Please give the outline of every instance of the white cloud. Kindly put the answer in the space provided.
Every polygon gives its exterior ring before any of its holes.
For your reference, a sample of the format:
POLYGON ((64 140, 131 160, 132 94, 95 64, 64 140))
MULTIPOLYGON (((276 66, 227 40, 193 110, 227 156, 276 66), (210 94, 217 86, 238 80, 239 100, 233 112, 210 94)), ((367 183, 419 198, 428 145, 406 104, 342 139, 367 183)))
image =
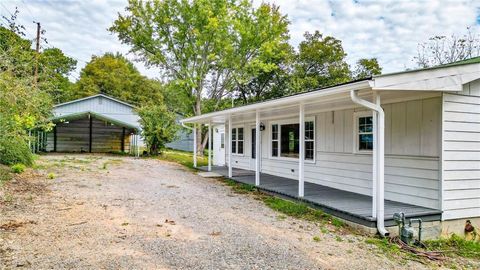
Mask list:
MULTIPOLYGON (((479 15, 480 5, 478 1, 355 1, 287 0, 273 0, 288 17, 291 22, 290 31, 292 45, 296 46, 303 38, 304 32, 318 30, 326 35, 331 35, 341 40, 348 55, 349 64, 354 64, 357 59, 367 57, 377 57, 386 72, 396 71, 413 66, 412 59, 415 54, 418 43, 426 40, 433 35, 450 35, 454 33, 464 33, 468 25, 479 30, 477 19, 479 15)), ((52 1, 0 0, 0 14, 6 16, 18 6, 21 12, 19 22, 28 28, 27 34, 28 38, 34 39, 35 27, 31 20, 39 20, 46 31, 45 36, 52 46, 59 47, 67 54, 79 60, 79 69, 72 75, 78 78, 78 72, 92 56, 115 51, 127 54, 129 47, 121 44, 116 37, 106 30, 126 5, 126 1, 108 1, 104 0, 90 1, 52 1)), ((135 63, 142 73, 150 77, 160 76, 156 69, 148 69, 141 63, 135 63)), ((134 59, 134 55, 129 55, 129 59, 134 59)), ((262 0, 255 0, 256 5, 262 0)))

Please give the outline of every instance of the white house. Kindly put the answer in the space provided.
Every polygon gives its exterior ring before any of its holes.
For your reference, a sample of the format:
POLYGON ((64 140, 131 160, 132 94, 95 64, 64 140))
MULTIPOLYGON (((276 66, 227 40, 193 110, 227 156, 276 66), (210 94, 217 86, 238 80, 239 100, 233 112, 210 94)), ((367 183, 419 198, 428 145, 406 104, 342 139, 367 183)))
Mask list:
POLYGON ((261 188, 312 203, 339 217, 376 229, 383 235, 388 234, 386 228, 394 225, 392 215, 396 212, 404 212, 407 217, 421 217, 433 235, 452 232, 463 233, 466 218, 470 219, 475 226, 480 227, 480 57, 437 67, 383 75, 326 88, 206 114, 181 120, 182 124, 196 128, 207 124, 213 137, 213 158, 209 157, 208 170, 216 171, 238 181, 255 184, 261 188))

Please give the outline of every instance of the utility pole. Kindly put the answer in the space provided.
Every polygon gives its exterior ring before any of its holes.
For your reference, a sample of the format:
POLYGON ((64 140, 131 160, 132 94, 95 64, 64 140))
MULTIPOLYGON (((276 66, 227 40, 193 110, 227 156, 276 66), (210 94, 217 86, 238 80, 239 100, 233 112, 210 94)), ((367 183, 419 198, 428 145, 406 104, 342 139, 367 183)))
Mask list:
POLYGON ((37 30, 36 47, 36 60, 34 78, 34 83, 35 87, 36 87, 38 80, 38 61, 40 49, 40 43, 41 27, 40 22, 33 22, 37 24, 37 30))

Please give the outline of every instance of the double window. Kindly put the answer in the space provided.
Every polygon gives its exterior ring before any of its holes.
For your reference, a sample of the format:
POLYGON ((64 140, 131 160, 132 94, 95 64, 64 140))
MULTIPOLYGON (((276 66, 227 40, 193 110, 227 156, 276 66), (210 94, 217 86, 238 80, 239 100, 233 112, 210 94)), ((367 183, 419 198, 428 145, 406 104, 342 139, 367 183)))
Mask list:
POLYGON ((231 133, 232 131, 232 146, 231 144, 233 154, 243 154, 244 152, 244 129, 240 127, 238 128, 232 128, 231 133))
MULTIPOLYGON (((271 129, 271 136, 272 140, 271 151, 271 157, 299 158, 299 153, 300 131, 299 123, 289 123, 287 124, 272 124, 271 129)), ((304 159, 309 160, 314 160, 314 129, 314 121, 305 121, 305 132, 303 135, 305 139, 305 143, 304 150, 305 154, 304 159)))

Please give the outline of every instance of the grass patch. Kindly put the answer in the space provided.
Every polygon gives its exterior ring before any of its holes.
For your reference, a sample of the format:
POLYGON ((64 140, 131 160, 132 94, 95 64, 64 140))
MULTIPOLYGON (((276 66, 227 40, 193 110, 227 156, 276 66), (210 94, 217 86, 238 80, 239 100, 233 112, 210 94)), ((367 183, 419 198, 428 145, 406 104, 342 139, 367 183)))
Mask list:
POLYGON ((14 164, 11 168, 13 172, 17 174, 21 173, 25 171, 26 167, 24 164, 18 163, 19 164, 14 164))
POLYGON ((447 238, 435 240, 428 240, 424 242, 428 250, 432 250, 441 251, 450 256, 455 255, 468 258, 480 259, 480 242, 476 241, 467 240, 457 235, 453 234, 450 238, 447 238))
POLYGON ((318 236, 314 236, 313 239, 313 241, 318 242, 322 241, 320 240, 322 239, 318 236))
POLYGON ((11 170, 10 168, 6 166, 0 165, 0 187, 5 183, 11 180, 12 176, 11 174, 11 170))
MULTIPOLYGON (((176 150, 171 150, 170 149, 163 151, 158 157, 159 159, 178 163, 187 167, 191 169, 193 169, 193 154, 189 152, 180 151, 176 150)), ((197 156, 197 167, 209 165, 208 164, 208 160, 206 156, 197 156)))
POLYGON ((48 179, 55 179, 56 175, 53 173, 49 173, 47 176, 48 179))

